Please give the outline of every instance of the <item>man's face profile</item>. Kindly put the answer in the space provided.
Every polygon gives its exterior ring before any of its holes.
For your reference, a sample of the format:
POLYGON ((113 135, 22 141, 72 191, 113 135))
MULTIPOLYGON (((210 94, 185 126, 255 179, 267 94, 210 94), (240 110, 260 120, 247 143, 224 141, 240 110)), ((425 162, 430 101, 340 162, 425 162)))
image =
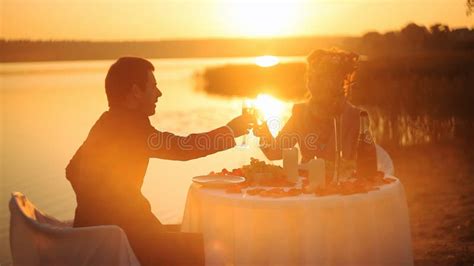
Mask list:
POLYGON ((132 91, 134 98, 136 102, 137 109, 146 115, 151 116, 155 114, 155 110, 158 99, 162 94, 160 90, 158 89, 156 81, 152 71, 147 71, 147 79, 145 83, 144 87, 133 85, 132 91))

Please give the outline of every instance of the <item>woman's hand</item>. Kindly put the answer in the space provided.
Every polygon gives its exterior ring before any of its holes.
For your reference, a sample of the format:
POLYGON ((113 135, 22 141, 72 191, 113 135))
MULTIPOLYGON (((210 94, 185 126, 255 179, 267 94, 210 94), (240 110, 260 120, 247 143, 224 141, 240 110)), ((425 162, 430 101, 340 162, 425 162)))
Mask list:
POLYGON ((255 124, 253 128, 253 134, 258 137, 265 138, 272 138, 272 135, 269 129, 266 121, 264 121, 261 125, 255 124))

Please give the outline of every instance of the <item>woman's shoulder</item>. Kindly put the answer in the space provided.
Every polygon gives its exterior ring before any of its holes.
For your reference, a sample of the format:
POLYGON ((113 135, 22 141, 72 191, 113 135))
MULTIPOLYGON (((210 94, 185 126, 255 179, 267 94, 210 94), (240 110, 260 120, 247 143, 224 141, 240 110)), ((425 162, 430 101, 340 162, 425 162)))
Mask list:
POLYGON ((306 102, 299 102, 301 103, 296 103, 293 105, 292 112, 293 115, 297 115, 304 114, 306 111, 308 107, 306 102))
POLYGON ((367 112, 368 111, 359 106, 357 106, 349 102, 347 102, 346 107, 346 113, 350 116, 354 116, 359 117, 360 113, 363 111, 367 112))

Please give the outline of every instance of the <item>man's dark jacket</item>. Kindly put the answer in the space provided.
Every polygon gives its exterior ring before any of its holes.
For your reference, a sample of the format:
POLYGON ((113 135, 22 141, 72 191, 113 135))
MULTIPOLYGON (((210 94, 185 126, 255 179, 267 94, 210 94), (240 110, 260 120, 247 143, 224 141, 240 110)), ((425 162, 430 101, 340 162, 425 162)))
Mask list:
POLYGON ((76 194, 77 204, 74 222, 74 227, 79 227, 99 225, 118 225, 125 231, 135 252, 142 262, 145 256, 142 245, 143 233, 148 234, 164 230, 159 221, 153 214, 149 203, 141 193, 141 189, 150 157, 173 160, 188 160, 201 157, 233 147, 235 143, 231 130, 227 127, 222 127, 206 133, 192 134, 186 137, 177 136, 171 133, 158 131, 151 125, 147 116, 130 110, 119 108, 112 108, 108 111, 104 112, 92 128, 87 138, 74 155, 66 169, 66 177, 71 183, 76 194))

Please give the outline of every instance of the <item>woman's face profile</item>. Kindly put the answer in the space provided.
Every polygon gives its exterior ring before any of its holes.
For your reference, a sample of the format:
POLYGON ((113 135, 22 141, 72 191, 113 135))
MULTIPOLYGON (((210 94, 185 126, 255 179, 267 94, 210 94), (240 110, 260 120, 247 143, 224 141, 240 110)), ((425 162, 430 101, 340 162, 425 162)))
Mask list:
POLYGON ((341 104, 345 99, 344 86, 343 88, 344 80, 342 77, 333 76, 329 75, 325 75, 316 71, 309 71, 308 76, 307 83, 308 89, 311 95, 310 105, 313 110, 317 110, 318 115, 323 116, 327 116, 332 115, 337 112, 341 104))

